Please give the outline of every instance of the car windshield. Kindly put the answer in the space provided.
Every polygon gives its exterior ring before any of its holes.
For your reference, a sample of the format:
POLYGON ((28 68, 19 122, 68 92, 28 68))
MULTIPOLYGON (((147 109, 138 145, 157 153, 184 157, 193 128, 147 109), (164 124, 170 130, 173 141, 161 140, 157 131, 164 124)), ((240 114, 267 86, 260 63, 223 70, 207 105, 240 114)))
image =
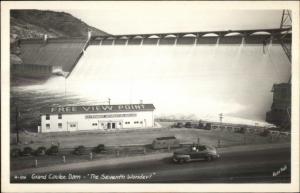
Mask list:
POLYGON ((198 148, 196 148, 200 151, 202 151, 206 150, 206 147, 204 146, 198 146, 198 148))
POLYGON ((206 146, 202 145, 198 145, 200 146, 192 146, 192 151, 203 151, 207 149, 206 146))

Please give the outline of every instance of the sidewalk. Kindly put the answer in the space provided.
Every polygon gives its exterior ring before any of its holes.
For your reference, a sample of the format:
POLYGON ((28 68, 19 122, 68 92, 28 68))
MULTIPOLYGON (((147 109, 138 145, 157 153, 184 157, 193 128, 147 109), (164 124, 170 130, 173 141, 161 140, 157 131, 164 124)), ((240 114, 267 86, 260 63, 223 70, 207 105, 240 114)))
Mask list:
MULTIPOLYGON (((98 160, 66 164, 36 168, 31 168, 14 171, 11 171, 11 176, 20 174, 22 175, 26 175, 34 173, 46 173, 65 170, 73 170, 94 167, 107 166, 114 165, 130 163, 155 160, 167 158, 172 156, 172 152, 168 153, 157 153, 153 154, 143 155, 128 157, 124 157, 109 159, 98 160)), ((291 144, 287 143, 283 143, 281 144, 269 144, 251 145, 247 145, 230 147, 218 148, 219 153, 223 153, 247 151, 253 151, 269 149, 284 148, 289 148, 291 144)))

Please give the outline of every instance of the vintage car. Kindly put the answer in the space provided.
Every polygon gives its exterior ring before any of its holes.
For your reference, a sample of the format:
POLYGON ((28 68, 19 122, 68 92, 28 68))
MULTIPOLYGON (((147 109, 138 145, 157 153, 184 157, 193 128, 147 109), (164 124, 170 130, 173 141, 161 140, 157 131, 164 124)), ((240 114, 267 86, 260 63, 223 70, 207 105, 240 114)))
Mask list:
POLYGON ((176 163, 182 163, 191 161, 204 160, 211 161, 215 159, 220 157, 220 156, 217 151, 214 147, 206 145, 198 145, 196 146, 192 146, 188 148, 176 151, 173 154, 173 161, 176 163))

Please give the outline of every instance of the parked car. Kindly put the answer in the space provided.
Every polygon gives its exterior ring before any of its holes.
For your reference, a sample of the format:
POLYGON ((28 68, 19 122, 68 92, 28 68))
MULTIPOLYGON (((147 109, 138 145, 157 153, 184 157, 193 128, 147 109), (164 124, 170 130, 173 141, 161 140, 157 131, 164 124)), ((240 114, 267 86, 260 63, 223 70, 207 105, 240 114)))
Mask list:
POLYGON ((173 161, 176 163, 182 163, 191 161, 204 160, 211 161, 215 159, 220 157, 215 147, 204 145, 198 145, 196 146, 192 146, 182 150, 175 151, 173 154, 173 161))
POLYGON ((103 144, 99 144, 98 146, 94 147, 92 151, 95 153, 102 153, 105 149, 105 145, 103 144))
POLYGON ((38 147, 34 153, 34 155, 41 156, 41 155, 45 155, 46 153, 46 148, 42 146, 40 147, 38 147))
POLYGON ((57 155, 59 150, 57 145, 53 145, 48 149, 46 150, 46 154, 49 155, 57 155))
POLYGON ((25 147, 22 152, 22 156, 28 156, 32 155, 33 151, 34 150, 30 147, 25 147))
POLYGON ((78 155, 83 155, 88 154, 88 151, 86 147, 82 145, 78 146, 74 149, 73 154, 78 155))

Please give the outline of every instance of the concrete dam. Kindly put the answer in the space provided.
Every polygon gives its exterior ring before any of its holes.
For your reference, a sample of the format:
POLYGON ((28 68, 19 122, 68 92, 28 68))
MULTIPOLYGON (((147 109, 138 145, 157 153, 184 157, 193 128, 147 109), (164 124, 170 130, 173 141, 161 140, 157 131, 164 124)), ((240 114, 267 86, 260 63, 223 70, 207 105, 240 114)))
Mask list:
POLYGON ((41 92, 58 92, 81 97, 98 104, 110 97, 115 104, 128 103, 136 103, 141 100, 153 103, 158 107, 157 111, 159 115, 182 114, 187 114, 199 117, 207 117, 216 115, 221 112, 229 116, 236 116, 247 117, 257 120, 264 120, 266 111, 270 108, 272 101, 272 95, 270 91, 274 83, 287 82, 291 73, 291 66, 286 66, 289 62, 280 44, 282 31, 272 30, 251 30, 237 31, 154 34, 146 34, 111 36, 100 37, 92 36, 88 38, 68 39, 20 40, 21 56, 24 62, 22 68, 30 67, 29 72, 36 75, 43 71, 50 78, 45 84, 37 86, 24 86, 23 90, 37 90, 41 92), (53 76, 55 69, 64 72, 61 76, 53 76))

